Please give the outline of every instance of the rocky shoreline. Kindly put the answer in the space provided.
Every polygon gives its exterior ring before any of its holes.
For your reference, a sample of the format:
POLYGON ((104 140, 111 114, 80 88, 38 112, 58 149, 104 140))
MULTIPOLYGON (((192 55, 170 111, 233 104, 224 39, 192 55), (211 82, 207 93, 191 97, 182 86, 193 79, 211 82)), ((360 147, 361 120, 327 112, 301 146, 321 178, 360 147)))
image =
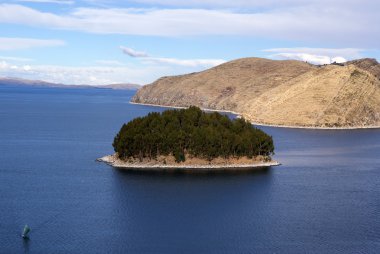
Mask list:
POLYGON ((118 158, 116 154, 112 154, 114 155, 109 155, 96 159, 96 161, 105 163, 116 168, 131 170, 148 171, 157 171, 176 170, 198 172, 223 171, 253 170, 257 170, 274 166, 278 166, 281 164, 279 162, 271 160, 272 161, 257 161, 251 160, 248 164, 247 162, 241 163, 213 163, 205 164, 202 160, 202 163, 195 164, 170 162, 165 164, 161 161, 155 160, 145 161, 141 162, 137 161, 125 161, 118 158))
MULTIPOLYGON (((367 129, 380 129, 380 125, 378 126, 341 126, 337 127, 313 126, 290 125, 278 125, 258 122, 250 121, 248 117, 243 114, 234 111, 226 110, 218 110, 216 109, 200 108, 205 111, 216 112, 220 112, 233 114, 237 116, 238 117, 244 117, 254 125, 260 126, 271 127, 285 128, 298 129, 306 129, 327 130, 346 130, 367 129)), ((179 106, 161 105, 157 104, 141 103, 132 102, 131 100, 130 104, 141 105, 145 106, 158 107, 166 108, 183 109, 187 108, 189 107, 179 106)))

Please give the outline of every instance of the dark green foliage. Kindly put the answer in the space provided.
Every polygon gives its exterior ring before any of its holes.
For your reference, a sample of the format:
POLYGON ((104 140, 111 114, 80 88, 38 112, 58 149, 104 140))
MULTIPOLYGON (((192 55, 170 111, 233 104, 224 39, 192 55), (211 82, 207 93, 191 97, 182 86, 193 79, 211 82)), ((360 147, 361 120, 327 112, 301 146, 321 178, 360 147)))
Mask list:
POLYGON ((137 118, 124 125, 114 139, 113 145, 114 149, 123 160, 131 157, 140 159, 147 158, 153 159, 160 155, 167 155, 172 154, 175 158, 177 162, 185 161, 185 153, 190 155, 211 160, 217 157, 222 157, 227 158, 231 156, 236 157, 247 156, 251 158, 258 155, 269 156, 273 154, 274 148, 272 138, 262 131, 252 126, 250 123, 243 119, 230 120, 227 116, 216 113, 206 113, 195 107, 191 107, 187 109, 175 110, 168 110, 162 113, 151 113, 147 116, 137 118))

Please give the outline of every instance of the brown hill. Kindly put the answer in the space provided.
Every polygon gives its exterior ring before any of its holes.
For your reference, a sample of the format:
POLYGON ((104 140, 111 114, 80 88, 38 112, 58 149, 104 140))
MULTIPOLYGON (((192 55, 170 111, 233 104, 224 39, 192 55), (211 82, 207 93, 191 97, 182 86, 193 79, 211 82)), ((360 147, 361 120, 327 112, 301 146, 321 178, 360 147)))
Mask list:
POLYGON ((374 59, 363 59, 349 62, 344 66, 335 65, 317 66, 298 61, 280 61, 257 58, 245 58, 229 62, 202 72, 170 77, 163 77, 151 84, 141 88, 133 98, 132 102, 170 106, 187 106, 194 105, 209 109, 226 110, 237 112, 249 120, 256 123, 271 125, 310 127, 339 127, 343 128, 380 126, 380 66, 374 59))

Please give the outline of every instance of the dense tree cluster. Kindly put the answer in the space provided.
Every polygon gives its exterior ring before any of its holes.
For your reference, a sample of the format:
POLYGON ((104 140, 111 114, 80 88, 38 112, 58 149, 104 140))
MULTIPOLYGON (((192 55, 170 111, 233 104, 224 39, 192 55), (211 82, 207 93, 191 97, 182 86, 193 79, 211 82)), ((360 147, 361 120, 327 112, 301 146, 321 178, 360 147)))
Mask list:
POLYGON ((219 113, 206 113, 195 107, 191 107, 187 109, 175 110, 168 110, 162 113, 151 113, 144 117, 137 118, 124 125, 114 139, 113 145, 114 149, 122 159, 127 159, 132 157, 142 159, 147 157, 153 159, 160 155, 167 155, 171 154, 175 156, 177 162, 185 161, 186 154, 210 160, 219 156, 225 158, 246 156, 250 158, 258 155, 269 156, 273 154, 274 148, 272 137, 267 135, 266 133, 254 127, 244 119, 239 119, 231 120, 226 116, 219 113))

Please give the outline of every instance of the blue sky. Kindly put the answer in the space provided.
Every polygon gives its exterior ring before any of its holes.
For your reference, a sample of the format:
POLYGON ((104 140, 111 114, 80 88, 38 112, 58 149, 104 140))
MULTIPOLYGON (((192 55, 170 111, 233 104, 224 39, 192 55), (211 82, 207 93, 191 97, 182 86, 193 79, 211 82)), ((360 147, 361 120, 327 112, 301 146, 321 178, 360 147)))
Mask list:
POLYGON ((141 0, 127 1, 105 0, 13 0, 0 2, 0 77, 17 77, 69 84, 149 83, 162 76, 173 75, 203 70, 233 59, 244 57, 263 57, 275 59, 295 59, 319 64, 365 57, 380 58, 380 14, 380 2, 370 0, 266 0, 237 0, 233 1, 221 0, 141 0))

